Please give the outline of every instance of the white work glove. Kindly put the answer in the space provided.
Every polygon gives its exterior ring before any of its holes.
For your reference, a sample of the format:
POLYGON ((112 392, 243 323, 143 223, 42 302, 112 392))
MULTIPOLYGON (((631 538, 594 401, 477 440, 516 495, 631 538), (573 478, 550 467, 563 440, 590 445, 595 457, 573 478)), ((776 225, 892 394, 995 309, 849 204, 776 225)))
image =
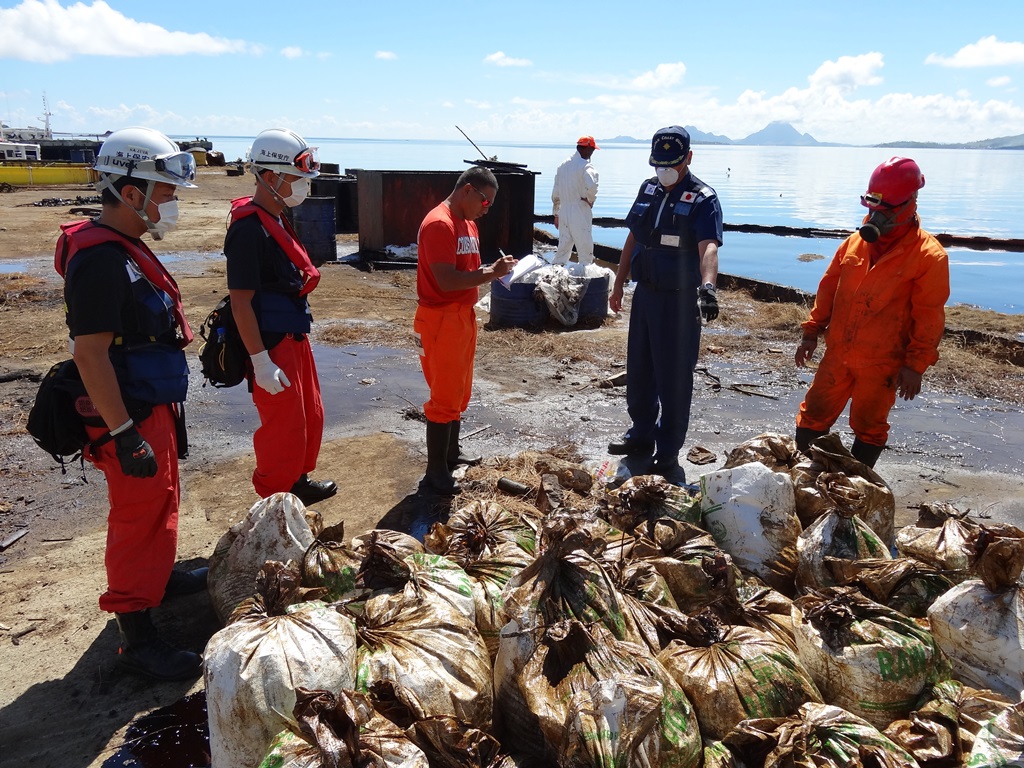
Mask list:
POLYGON ((256 384, 272 395, 282 392, 284 388, 290 386, 290 382, 285 373, 271 360, 268 350, 264 350, 250 357, 253 367, 256 384))

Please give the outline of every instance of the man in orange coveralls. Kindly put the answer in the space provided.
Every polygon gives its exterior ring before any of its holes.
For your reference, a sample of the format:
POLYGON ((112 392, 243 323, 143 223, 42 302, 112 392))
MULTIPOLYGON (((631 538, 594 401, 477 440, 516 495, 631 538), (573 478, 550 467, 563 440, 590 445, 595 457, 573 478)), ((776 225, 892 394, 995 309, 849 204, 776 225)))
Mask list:
POLYGON ((873 468, 887 441, 889 426, 887 417, 898 396, 911 401, 920 391, 924 371, 938 360, 938 346, 944 330, 944 306, 950 292, 947 254, 933 236, 921 228, 917 213, 917 196, 926 181, 917 163, 908 158, 894 157, 875 168, 861 203, 870 210, 859 230, 841 244, 820 283, 810 318, 802 324, 803 336, 794 356, 797 367, 804 367, 816 349, 818 336, 826 333, 827 348, 796 418, 796 446, 805 453, 813 440, 827 433, 851 399, 850 425, 856 436, 851 451, 859 461, 873 468))
POLYGON ((461 174, 451 194, 425 216, 418 231, 417 304, 414 328, 422 368, 431 397, 423 406, 427 422, 427 469, 421 484, 421 489, 445 495, 455 495, 461 490, 450 471, 460 463, 475 464, 482 459, 463 455, 459 441, 461 415, 468 405, 471 392, 477 335, 474 307, 479 297, 478 287, 506 275, 516 263, 516 259, 504 255, 488 267, 481 266, 479 235, 476 221, 489 211, 499 186, 492 172, 476 165, 461 174))

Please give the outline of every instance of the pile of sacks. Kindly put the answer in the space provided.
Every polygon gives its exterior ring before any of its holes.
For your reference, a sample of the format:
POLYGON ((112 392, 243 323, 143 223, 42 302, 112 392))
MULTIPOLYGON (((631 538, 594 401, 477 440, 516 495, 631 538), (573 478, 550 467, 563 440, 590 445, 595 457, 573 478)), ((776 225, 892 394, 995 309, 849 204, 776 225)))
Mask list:
POLYGON ((210 591, 224 626, 206 646, 206 677, 212 766, 472 766, 502 768, 541 766, 740 768, 759 766, 981 767, 1024 764, 1024 610, 1018 578, 1024 565, 1024 533, 1008 525, 980 524, 948 505, 923 506, 918 524, 895 531, 893 494, 877 474, 851 457, 835 437, 821 438, 804 457, 787 437, 766 434, 733 449, 724 469, 703 475, 698 494, 649 476, 634 477, 615 490, 599 486, 582 468, 552 458, 537 462, 532 506, 506 504, 500 494, 470 502, 422 540, 380 529, 348 540, 341 525, 327 527, 289 493, 262 500, 222 538, 211 561, 210 591))

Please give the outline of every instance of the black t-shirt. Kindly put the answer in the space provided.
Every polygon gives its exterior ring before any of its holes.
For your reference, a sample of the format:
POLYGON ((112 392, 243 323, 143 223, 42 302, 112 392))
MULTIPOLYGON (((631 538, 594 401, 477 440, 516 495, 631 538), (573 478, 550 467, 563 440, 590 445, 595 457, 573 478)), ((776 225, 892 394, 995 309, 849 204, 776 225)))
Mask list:
POLYGON ((250 215, 231 224, 225 239, 224 251, 227 258, 227 284, 229 289, 265 291, 297 295, 303 286, 302 275, 274 240, 264 229, 257 215, 250 215))
POLYGON ((71 337, 110 332, 117 337, 140 333, 133 297, 132 281, 144 278, 122 249, 112 244, 101 244, 78 252, 71 262, 64 286, 64 297, 67 310, 66 319, 71 337))

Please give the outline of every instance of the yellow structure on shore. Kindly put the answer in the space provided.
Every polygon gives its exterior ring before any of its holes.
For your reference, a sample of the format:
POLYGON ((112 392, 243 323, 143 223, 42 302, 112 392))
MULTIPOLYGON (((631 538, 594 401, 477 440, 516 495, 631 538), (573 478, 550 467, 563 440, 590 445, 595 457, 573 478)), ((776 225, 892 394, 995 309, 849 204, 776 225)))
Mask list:
POLYGON ((18 186, 36 186, 78 184, 88 184, 97 180, 97 175, 90 164, 80 163, 30 164, 25 163, 9 164, 0 164, 0 182, 18 186))

